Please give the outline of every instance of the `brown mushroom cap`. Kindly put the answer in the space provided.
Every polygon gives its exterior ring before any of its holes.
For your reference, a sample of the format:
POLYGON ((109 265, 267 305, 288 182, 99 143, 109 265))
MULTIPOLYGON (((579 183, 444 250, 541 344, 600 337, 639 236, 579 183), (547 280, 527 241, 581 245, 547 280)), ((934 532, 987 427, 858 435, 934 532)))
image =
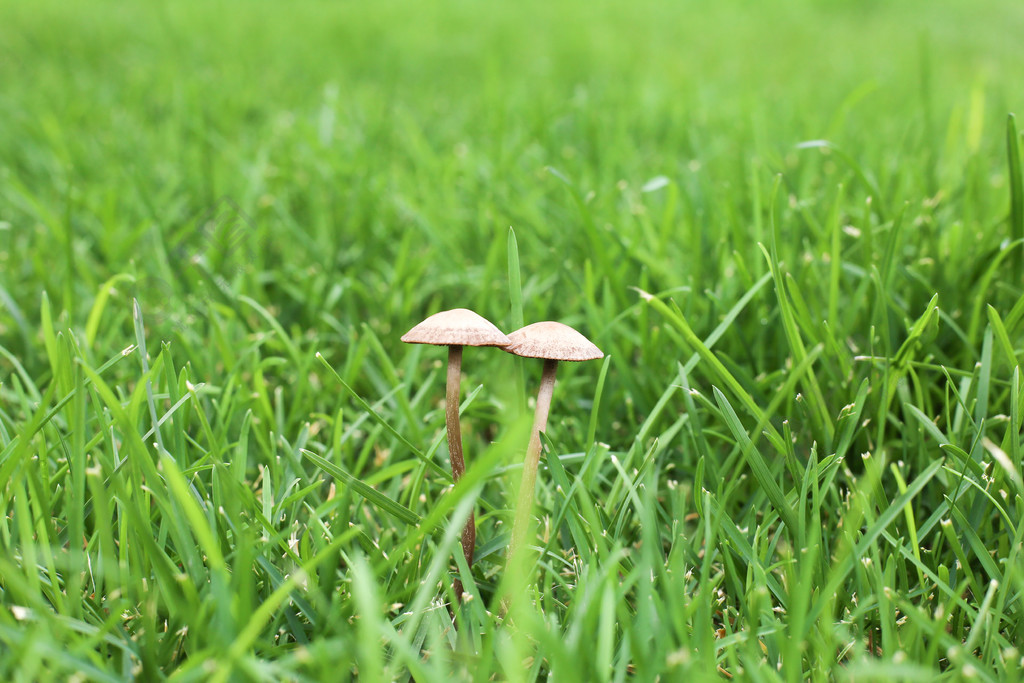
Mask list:
POLYGON ((511 343, 504 350, 519 356, 562 361, 583 361, 603 358, 603 352, 579 332, 572 328, 559 322, 547 321, 528 325, 507 335, 511 343))
POLYGON ((401 337, 401 342, 455 346, 506 346, 511 341, 497 327, 481 316, 467 309, 460 308, 437 313, 427 318, 401 337))

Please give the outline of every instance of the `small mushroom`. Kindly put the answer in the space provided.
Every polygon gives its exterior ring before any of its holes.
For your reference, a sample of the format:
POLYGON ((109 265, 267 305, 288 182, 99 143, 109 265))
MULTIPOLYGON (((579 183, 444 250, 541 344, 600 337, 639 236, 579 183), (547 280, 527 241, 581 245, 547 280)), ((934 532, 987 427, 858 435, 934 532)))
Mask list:
POLYGON ((576 330, 559 322, 548 321, 535 323, 524 327, 508 335, 511 343, 504 350, 519 356, 544 359, 541 382, 536 403, 533 428, 524 464, 522 480, 513 525, 509 557, 513 557, 523 543, 533 502, 536 477, 541 451, 540 432, 545 431, 554 387, 558 361, 582 361, 603 358, 603 352, 576 330))
MULTIPOLYGON (((446 393, 446 421, 448 446, 453 476, 456 483, 465 471, 459 415, 462 346, 494 346, 505 347, 511 340, 489 321, 472 311, 460 308, 436 313, 414 327, 400 338, 403 342, 448 346, 448 359, 446 393)), ((471 513, 462 534, 461 541, 463 552, 468 565, 472 566, 475 543, 475 516, 471 513)), ((461 581, 455 580, 455 598, 460 599, 462 591, 461 581)))

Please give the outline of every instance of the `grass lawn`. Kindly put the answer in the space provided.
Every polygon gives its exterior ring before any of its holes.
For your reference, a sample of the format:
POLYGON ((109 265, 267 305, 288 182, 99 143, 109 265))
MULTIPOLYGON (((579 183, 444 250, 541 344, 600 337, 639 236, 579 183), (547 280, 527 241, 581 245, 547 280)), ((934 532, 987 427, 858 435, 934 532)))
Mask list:
POLYGON ((941 680, 1024 680, 1024 379, 1024 193, 1022 189, 1024 6, 1019 1, 781 2, 410 2, 44 0, 0 5, 0 680, 278 681, 941 680), (466 348, 460 393, 467 474, 453 487, 445 435, 445 348, 402 344, 398 337, 431 313, 464 306, 508 331, 542 319, 572 324, 605 352, 604 361, 560 364, 524 556, 505 558, 542 363, 486 348, 466 348), (471 568, 461 556, 460 531, 475 510, 477 554, 471 568), (468 596, 459 605, 451 585, 461 576, 468 596))

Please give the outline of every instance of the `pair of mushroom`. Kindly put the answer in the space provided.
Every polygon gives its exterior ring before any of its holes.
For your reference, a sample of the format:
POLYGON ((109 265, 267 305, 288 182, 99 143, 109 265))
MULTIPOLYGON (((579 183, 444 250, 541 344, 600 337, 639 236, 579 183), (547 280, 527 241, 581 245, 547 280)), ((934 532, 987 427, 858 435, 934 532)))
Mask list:
MULTIPOLYGON (((402 342, 441 345, 449 348, 446 394, 446 421, 449 452, 454 481, 458 481, 465 472, 459 415, 462 346, 494 346, 516 355, 545 360, 536 404, 533 428, 525 460, 519 497, 515 514, 509 556, 513 555, 523 542, 532 505, 541 448, 540 433, 546 429, 558 362, 591 360, 603 357, 603 353, 580 333, 565 324, 549 321, 528 325, 506 336, 488 320, 467 309, 454 309, 432 315, 401 337, 402 342)), ((472 566, 475 543, 475 519, 472 512, 462 532, 461 543, 467 565, 472 566)), ((462 595, 461 581, 455 581, 456 598, 462 595)))

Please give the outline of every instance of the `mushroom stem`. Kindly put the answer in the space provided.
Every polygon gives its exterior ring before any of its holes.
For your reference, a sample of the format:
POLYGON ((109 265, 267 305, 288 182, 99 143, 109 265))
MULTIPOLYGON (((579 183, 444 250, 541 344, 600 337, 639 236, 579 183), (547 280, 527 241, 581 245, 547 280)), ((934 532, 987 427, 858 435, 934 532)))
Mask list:
POLYGON ((535 485, 541 451, 540 432, 545 432, 552 398, 558 360, 545 359, 536 403, 533 428, 523 468, 523 473, 513 525, 512 538, 508 556, 513 558, 523 545, 533 504, 535 485))
POLYGON ((446 397, 446 419, 448 447, 453 475, 456 482, 460 479, 465 470, 463 454, 459 412, 462 351, 462 346, 452 344, 449 348, 447 372, 446 397))
MULTIPOLYGON (((460 480, 465 471, 459 412, 462 351, 462 345, 449 345, 446 392, 446 421, 448 446, 454 482, 460 480)), ((467 563, 471 568, 475 547, 475 516, 472 511, 464 527, 461 537, 462 550, 467 563)), ((457 578, 454 584, 455 599, 460 601, 464 584, 457 578)))

